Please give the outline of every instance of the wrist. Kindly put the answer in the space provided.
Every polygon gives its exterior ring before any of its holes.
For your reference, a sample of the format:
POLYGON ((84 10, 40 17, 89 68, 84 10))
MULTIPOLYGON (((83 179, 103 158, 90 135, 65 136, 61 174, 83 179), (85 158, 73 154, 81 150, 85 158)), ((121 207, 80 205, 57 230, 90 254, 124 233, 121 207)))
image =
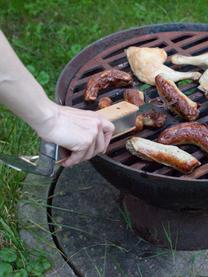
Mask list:
POLYGON ((47 99, 47 101, 43 104, 42 102, 40 109, 38 117, 34 120, 34 118, 30 125, 36 131, 39 136, 43 138, 47 137, 48 133, 52 130, 56 120, 58 116, 58 105, 49 99, 47 99))

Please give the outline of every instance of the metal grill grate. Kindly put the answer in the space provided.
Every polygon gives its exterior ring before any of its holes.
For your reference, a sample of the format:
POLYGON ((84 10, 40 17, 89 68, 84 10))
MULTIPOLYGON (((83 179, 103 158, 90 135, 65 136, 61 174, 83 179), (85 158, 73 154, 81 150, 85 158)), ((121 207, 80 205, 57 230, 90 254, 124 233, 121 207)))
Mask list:
MULTIPOLYGON (((116 68, 127 72, 131 72, 124 50, 129 46, 154 47, 158 47, 162 48, 167 52, 168 56, 166 64, 171 67, 180 71, 195 70, 195 66, 179 66, 173 65, 170 61, 171 55, 178 53, 186 55, 198 55, 208 51, 208 32, 164 32, 153 34, 138 35, 134 37, 123 41, 119 43, 115 42, 114 46, 110 46, 106 45, 105 49, 97 55, 90 59, 76 73, 70 82, 65 99, 65 105, 71 105, 77 108, 95 110, 97 107, 97 103, 89 104, 83 101, 83 92, 90 77, 97 73, 107 69, 116 68)), ((171 176, 183 177, 181 173, 175 170, 162 165, 147 161, 143 161, 138 158, 131 155, 125 148, 125 143, 128 137, 132 136, 132 133, 116 139, 112 141, 108 149, 107 155, 118 162, 132 167, 136 169, 159 174, 171 176)), ((208 121, 208 110, 205 102, 207 101, 202 92, 197 89, 198 83, 190 82, 186 85, 180 85, 180 81, 178 84, 179 88, 193 100, 201 103, 199 122, 204 123, 208 121)), ((192 146, 182 146, 181 148, 190 153, 202 162, 202 166, 197 169, 197 174, 189 176, 192 178, 206 178, 208 158, 205 154, 196 147, 192 146)), ((123 98, 124 89, 120 88, 114 89, 110 88, 100 92, 98 99, 104 96, 110 96, 115 104, 123 98)), ((151 99, 158 97, 156 89, 141 82, 134 76, 134 87, 142 90, 151 99)), ((154 130, 146 129, 136 134, 142 137, 154 140, 163 129, 154 130)), ((169 114, 173 123, 177 123, 181 121, 179 117, 169 114)))

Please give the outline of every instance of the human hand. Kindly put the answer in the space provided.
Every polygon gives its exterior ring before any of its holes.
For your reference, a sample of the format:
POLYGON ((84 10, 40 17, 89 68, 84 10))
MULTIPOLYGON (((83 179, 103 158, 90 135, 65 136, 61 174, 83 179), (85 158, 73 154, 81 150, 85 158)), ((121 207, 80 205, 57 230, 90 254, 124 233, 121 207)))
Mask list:
POLYGON ((37 131, 40 137, 41 137, 47 141, 55 143, 63 147, 67 150, 71 150, 71 154, 69 156, 69 151, 65 151, 62 157, 63 161, 62 164, 65 168, 76 164, 82 161, 90 159, 100 153, 105 153, 113 133, 114 129, 113 124, 99 115, 95 112, 90 111, 86 111, 64 106, 60 106, 55 104, 53 106, 54 113, 53 117, 49 118, 45 123, 40 125, 37 131))

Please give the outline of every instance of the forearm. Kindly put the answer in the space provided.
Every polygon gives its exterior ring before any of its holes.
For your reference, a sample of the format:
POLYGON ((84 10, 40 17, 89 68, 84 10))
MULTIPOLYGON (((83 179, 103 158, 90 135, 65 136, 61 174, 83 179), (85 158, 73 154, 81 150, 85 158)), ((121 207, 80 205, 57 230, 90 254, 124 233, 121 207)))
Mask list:
POLYGON ((109 143, 115 127, 108 121, 100 116, 96 113, 58 105, 49 100, 43 89, 24 66, 13 51, 4 35, 0 31, 0 103, 5 104, 9 109, 28 123, 31 127, 37 131, 38 135, 47 141, 52 142, 69 150, 71 154, 64 155, 63 166, 71 166, 84 160, 88 160, 99 153, 105 152, 109 143))
POLYGON ((14 113, 20 117, 25 121, 33 128, 38 131, 39 126, 41 126, 49 119, 54 115, 55 104, 49 100, 43 89, 21 62, 9 44, 3 33, 0 30, 0 103, 5 105, 14 113))

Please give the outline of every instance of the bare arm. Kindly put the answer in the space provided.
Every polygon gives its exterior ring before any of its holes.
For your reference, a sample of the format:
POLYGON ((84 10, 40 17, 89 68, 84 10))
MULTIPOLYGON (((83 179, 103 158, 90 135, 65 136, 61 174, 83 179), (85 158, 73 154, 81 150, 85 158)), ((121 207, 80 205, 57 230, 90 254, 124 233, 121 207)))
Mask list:
POLYGON ((55 106, 53 102, 49 100, 40 84, 34 79, 32 75, 25 67, 19 59, 9 44, 7 40, 2 32, 0 32, 0 102, 5 105, 13 112, 24 120, 33 128, 38 131, 39 124, 42 124, 42 121, 46 120, 53 116, 53 110, 55 106))
POLYGON ((73 108, 60 106, 51 101, 47 96, 39 83, 35 79, 18 58, 3 33, 0 30, 0 103, 5 105, 14 113, 30 125, 38 134, 41 137, 48 141, 56 143, 72 151, 72 155, 64 162, 63 166, 70 166, 84 160, 89 159, 98 153, 105 151, 112 135, 114 127, 111 123, 95 114, 94 112, 83 111, 73 108))

